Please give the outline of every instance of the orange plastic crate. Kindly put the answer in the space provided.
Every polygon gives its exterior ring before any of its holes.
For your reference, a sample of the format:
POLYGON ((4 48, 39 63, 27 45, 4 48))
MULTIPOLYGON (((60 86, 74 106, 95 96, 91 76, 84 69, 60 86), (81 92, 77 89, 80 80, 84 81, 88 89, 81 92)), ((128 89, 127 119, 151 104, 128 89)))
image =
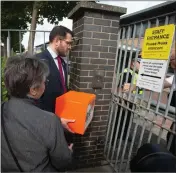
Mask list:
POLYGON ((55 114, 61 118, 70 119, 75 119, 75 122, 73 123, 69 123, 68 125, 71 130, 78 134, 84 134, 93 117, 94 108, 96 96, 95 94, 86 93, 82 92, 70 91, 57 98, 56 99, 56 103, 55 114))

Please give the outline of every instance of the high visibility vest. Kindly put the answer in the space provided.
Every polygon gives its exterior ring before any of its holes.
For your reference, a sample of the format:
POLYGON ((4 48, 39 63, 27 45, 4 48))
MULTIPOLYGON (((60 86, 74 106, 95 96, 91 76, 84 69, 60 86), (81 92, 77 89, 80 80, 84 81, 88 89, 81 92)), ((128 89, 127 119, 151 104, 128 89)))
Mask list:
MULTIPOLYGON (((130 74, 133 75, 133 74, 134 73, 134 77, 132 83, 132 84, 136 85, 138 77, 138 74, 134 72, 133 72, 134 71, 130 69, 129 70, 130 74)), ((124 73, 127 73, 128 72, 128 68, 126 68, 125 70, 124 68, 124 73)), ((143 94, 143 91, 141 90, 138 91, 139 94, 143 94)), ((133 94, 137 93, 135 92, 137 91, 133 91, 133 94)))

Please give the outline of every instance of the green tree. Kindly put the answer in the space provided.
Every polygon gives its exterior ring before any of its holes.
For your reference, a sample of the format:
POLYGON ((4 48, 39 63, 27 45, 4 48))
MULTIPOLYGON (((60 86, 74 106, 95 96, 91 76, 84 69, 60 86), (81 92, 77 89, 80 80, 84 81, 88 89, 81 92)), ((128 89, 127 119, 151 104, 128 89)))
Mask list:
MULTIPOLYGON (((67 15, 71 10, 78 2, 79 1, 2 1, 1 4, 2 13, 1 16, 2 25, 2 29, 26 29, 28 28, 28 24, 31 23, 30 28, 31 30, 35 30, 37 24, 43 24, 44 18, 47 18, 48 22, 52 24, 58 24, 62 19, 62 18, 67 16, 67 15)), ((34 44, 35 32, 30 32, 34 34, 30 34, 28 47, 30 50, 32 49, 34 44)), ((7 33, 3 33, 2 37, 4 41, 7 36, 7 33)))
MULTIPOLYGON (((34 1, 33 4, 31 24, 30 30, 35 30, 36 28, 37 23, 38 23, 42 24, 45 17, 46 19, 47 17, 48 22, 52 24, 58 24, 63 18, 64 16, 65 18, 70 11, 77 3, 77 1, 42 1, 44 2, 38 1, 34 1)), ((32 52, 34 43, 35 33, 36 32, 30 32, 28 44, 28 48, 29 52, 32 52)))
POLYGON ((7 101, 8 100, 7 91, 5 87, 4 78, 4 69, 6 61, 6 58, 5 57, 1 57, 1 101, 7 101))

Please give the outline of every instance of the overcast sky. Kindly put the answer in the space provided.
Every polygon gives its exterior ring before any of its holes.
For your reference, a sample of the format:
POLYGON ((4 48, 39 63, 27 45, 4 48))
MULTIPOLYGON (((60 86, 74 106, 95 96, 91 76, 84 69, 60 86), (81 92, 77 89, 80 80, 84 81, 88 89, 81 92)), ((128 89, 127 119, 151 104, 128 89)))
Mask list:
MULTIPOLYGON (((149 7, 165 2, 166 1, 100 1, 99 3, 111 5, 114 5, 123 7, 127 8, 127 14, 133 13, 149 7)), ((51 29, 55 26, 53 25, 48 23, 46 19, 45 20, 43 25, 37 25, 37 26, 36 30, 40 30, 51 31, 51 29)), ((34 45, 37 46, 35 45, 43 44, 44 42, 44 34, 40 32, 36 33, 35 41, 34 45)), ((67 27, 72 30, 72 20, 65 18, 64 17, 63 21, 59 22, 59 24, 67 27)), ((23 38, 22 44, 25 46, 26 49, 28 42, 29 33, 26 33, 23 38)), ((45 42, 48 41, 49 33, 50 32, 46 33, 45 34, 45 42)))

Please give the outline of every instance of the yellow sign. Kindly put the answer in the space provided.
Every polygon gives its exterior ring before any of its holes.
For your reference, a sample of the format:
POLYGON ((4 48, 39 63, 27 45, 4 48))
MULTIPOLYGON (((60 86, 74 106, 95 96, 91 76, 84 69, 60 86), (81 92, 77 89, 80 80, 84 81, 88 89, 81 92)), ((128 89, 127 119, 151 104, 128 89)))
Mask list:
POLYGON ((173 24, 169 24, 171 25, 167 25, 153 28, 146 29, 143 45, 142 50, 142 58, 147 59, 155 59, 166 60, 168 59, 170 54, 170 50, 172 45, 173 38, 175 30, 175 25, 173 24))

